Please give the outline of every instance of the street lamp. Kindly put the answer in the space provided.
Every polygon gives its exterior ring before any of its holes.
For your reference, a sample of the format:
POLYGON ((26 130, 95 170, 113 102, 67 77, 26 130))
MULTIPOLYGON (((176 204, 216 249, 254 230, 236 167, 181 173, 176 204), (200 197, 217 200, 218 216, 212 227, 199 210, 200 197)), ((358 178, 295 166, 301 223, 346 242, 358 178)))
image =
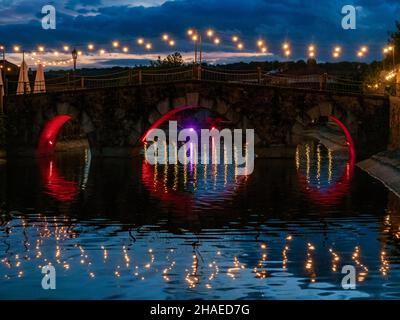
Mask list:
POLYGON ((3 62, 2 66, 3 72, 4 81, 3 82, 3 89, 5 93, 6 91, 4 88, 4 87, 6 84, 6 71, 5 54, 5 47, 2 45, 0 45, 0 49, 2 52, 3 62))
POLYGON ((202 36, 200 32, 199 33, 197 29, 190 29, 187 31, 187 35, 191 37, 195 44, 195 48, 194 63, 197 64, 197 56, 198 56, 197 52, 199 51, 199 61, 201 65, 202 59, 202 36))
POLYGON ((341 54, 342 50, 343 49, 339 46, 335 46, 337 47, 334 47, 333 52, 332 54, 333 58, 339 58, 341 54))
POLYGON ((76 70, 76 62, 78 57, 78 53, 75 48, 74 48, 71 54, 72 54, 72 57, 74 65, 74 74, 76 70))
POLYGON ((315 58, 316 53, 315 52, 316 49, 314 44, 310 44, 312 45, 309 45, 308 50, 308 54, 309 58, 315 58))
POLYGON ((3 71, 5 74, 6 69, 5 60, 5 48, 2 44, 0 47, 1 52, 2 50, 3 65, 3 71))
MULTIPOLYGON (((19 45, 15 45, 13 48, 14 52, 21 52, 21 47, 19 45)), ((23 48, 22 53, 22 59, 24 62, 25 55, 25 51, 23 48)))
POLYGON ((389 54, 390 52, 392 53, 393 65, 393 69, 395 66, 395 47, 394 45, 390 45, 388 46, 383 49, 383 53, 385 54, 389 54))

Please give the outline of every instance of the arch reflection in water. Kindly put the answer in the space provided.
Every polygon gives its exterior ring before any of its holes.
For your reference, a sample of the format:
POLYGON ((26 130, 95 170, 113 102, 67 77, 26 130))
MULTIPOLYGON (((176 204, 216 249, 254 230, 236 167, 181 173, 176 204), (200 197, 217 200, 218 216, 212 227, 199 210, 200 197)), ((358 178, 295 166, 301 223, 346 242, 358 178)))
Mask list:
POLYGON ((296 150, 296 166, 301 189, 306 193, 315 203, 328 206, 338 204, 344 196, 348 193, 354 170, 356 155, 354 143, 350 133, 346 126, 337 118, 331 115, 328 119, 336 124, 343 132, 346 140, 347 150, 347 156, 343 156, 343 150, 334 154, 333 150, 328 149, 321 144, 317 144, 316 149, 312 148, 316 145, 313 143, 307 143, 303 146, 299 146, 296 150), (311 168, 317 168, 317 173, 311 173, 311 168), (324 175, 320 170, 324 167, 324 175), (316 166, 310 165, 316 161, 316 166), (334 168, 340 168, 337 172, 334 168), (346 161, 343 160, 347 157, 346 161))
MULTIPOLYGON (((72 179, 61 174, 57 166, 57 162, 56 157, 52 157, 40 158, 37 160, 41 178, 46 192, 49 195, 54 199, 60 202, 71 202, 77 199, 78 196, 81 189, 85 189, 89 175, 91 160, 90 150, 86 149, 85 152, 83 172, 72 179)), ((80 171, 83 168, 72 168, 80 171)))
POLYGON ((302 191, 307 194, 312 201, 317 204, 329 206, 338 204, 349 191, 352 178, 354 173, 355 159, 354 153, 350 152, 347 159, 345 152, 335 152, 325 147, 321 144, 310 142, 298 146, 296 150, 296 165, 299 183, 302 191))
MULTIPOLYGON (((142 183, 150 193, 154 197, 173 207, 179 211, 185 212, 198 209, 204 209, 204 206, 214 209, 222 209, 227 205, 227 201, 232 200, 234 196, 250 177, 237 175, 237 166, 235 163, 231 164, 226 163, 225 149, 221 144, 221 151, 222 159, 220 164, 198 164, 192 163, 191 159, 198 156, 196 151, 188 149, 188 160, 185 164, 161 165, 151 165, 144 159, 142 163, 142 183)), ((210 146, 215 148, 214 143, 210 146)), ((167 151, 165 155, 167 158, 167 151)))

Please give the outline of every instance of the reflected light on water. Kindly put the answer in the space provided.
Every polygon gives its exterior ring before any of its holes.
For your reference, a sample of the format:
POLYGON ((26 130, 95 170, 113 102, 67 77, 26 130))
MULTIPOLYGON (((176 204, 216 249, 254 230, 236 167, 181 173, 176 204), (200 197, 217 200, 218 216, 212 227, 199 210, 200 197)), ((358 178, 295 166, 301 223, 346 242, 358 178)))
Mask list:
POLYGON ((41 268, 50 263, 56 267, 59 284, 69 284, 55 293, 56 298, 187 299, 215 298, 236 299, 264 299, 335 298, 339 299, 396 297, 399 291, 399 253, 400 200, 353 167, 348 156, 307 141, 298 147, 295 160, 257 160, 255 172, 251 177, 235 176, 235 167, 224 162, 219 165, 193 163, 151 166, 145 161, 130 160, 125 162, 109 161, 94 162, 89 173, 86 161, 75 162, 58 158, 47 160, 31 171, 37 170, 39 188, 35 188, 34 178, 19 180, 20 166, 9 179, 21 182, 14 198, 8 198, 8 206, 15 208, 35 208, 2 213, 0 219, 0 295, 12 298, 48 298, 48 292, 36 289, 42 278, 41 268), (356 266, 358 279, 357 290, 342 290, 340 286, 341 267, 347 264, 356 266), (74 181, 74 192, 57 190, 57 181, 74 181), (21 203, 27 190, 33 190, 36 196, 21 203), (364 197, 367 190, 372 197, 364 197))

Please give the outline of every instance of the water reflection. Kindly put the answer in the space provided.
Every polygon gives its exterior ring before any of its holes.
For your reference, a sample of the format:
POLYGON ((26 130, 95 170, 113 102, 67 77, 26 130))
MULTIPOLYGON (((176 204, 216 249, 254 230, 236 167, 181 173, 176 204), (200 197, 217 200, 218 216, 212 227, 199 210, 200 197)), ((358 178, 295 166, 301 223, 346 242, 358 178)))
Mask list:
POLYGON ((254 175, 240 180, 233 167, 226 165, 163 165, 151 166, 141 160, 108 160, 88 162, 87 154, 72 157, 64 155, 42 163, 7 164, 7 177, 0 171, 0 183, 6 192, 0 194, 7 208, 0 217, 0 298, 83 298, 135 299, 251 298, 298 299, 399 298, 400 276, 400 200, 363 172, 351 167, 348 157, 326 149, 320 145, 308 141, 298 149, 296 161, 272 160, 257 160, 254 175), (57 269, 57 290, 50 292, 41 289, 41 267, 50 263, 57 269), (341 267, 347 264, 353 264, 357 270, 357 290, 341 290, 341 267), (335 184, 346 185, 346 193, 330 194, 335 184), (300 176, 304 176, 309 191, 299 184, 300 176), (316 191, 318 196, 310 197, 310 190, 316 191), (67 180, 67 188, 59 190, 67 180))
POLYGON ((37 160, 43 184, 47 194, 48 194, 53 198, 63 203, 68 202, 72 202, 77 199, 80 190, 84 190, 86 186, 89 174, 91 159, 90 150, 85 150, 84 165, 82 177, 82 181, 70 181, 66 179, 63 175, 61 175, 57 167, 56 161, 54 157, 44 157, 37 160))
POLYGON ((307 194, 312 201, 323 206, 330 206, 338 204, 344 196, 348 194, 354 172, 355 162, 355 153, 353 149, 345 150, 338 152, 334 155, 333 151, 326 148, 323 145, 310 142, 298 146, 296 150, 296 166, 298 173, 299 182, 303 192, 307 194), (332 170, 336 170, 335 174, 332 170), (336 165, 333 167, 333 162, 336 165))

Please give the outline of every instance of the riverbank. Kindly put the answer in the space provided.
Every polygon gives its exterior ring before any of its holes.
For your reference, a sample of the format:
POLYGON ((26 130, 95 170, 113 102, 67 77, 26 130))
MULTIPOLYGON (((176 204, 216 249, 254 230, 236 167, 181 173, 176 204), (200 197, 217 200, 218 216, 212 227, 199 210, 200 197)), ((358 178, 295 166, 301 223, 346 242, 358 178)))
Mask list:
POLYGON ((368 159, 362 161, 356 164, 357 166, 375 178, 380 181, 389 189, 398 196, 400 197, 400 149, 392 151, 385 151, 377 154, 368 159))

